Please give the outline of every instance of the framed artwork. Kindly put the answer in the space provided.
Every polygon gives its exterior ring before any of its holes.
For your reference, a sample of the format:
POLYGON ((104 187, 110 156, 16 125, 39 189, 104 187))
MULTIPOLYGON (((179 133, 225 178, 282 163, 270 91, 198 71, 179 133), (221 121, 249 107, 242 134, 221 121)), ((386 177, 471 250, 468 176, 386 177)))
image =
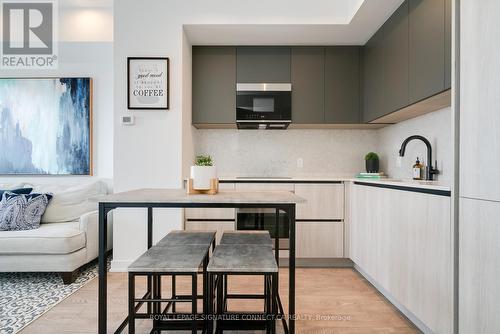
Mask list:
POLYGON ((169 58, 153 57, 127 57, 127 105, 128 109, 137 110, 169 110, 169 58))
POLYGON ((0 175, 92 175, 92 78, 0 78, 0 175))

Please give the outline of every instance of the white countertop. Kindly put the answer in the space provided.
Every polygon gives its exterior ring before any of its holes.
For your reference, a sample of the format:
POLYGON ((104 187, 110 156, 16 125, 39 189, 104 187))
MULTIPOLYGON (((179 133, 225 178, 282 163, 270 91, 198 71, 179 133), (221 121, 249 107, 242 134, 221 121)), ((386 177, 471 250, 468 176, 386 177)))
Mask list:
POLYGON ((291 183, 296 182, 358 182, 386 185, 406 187, 437 190, 451 191, 451 187, 449 184, 439 181, 420 181, 408 179, 394 179, 390 178, 374 179, 357 178, 349 175, 327 175, 323 176, 298 176, 283 178, 285 177, 278 177, 274 178, 270 177, 246 177, 226 176, 218 178, 222 181, 229 182, 287 182, 291 183))

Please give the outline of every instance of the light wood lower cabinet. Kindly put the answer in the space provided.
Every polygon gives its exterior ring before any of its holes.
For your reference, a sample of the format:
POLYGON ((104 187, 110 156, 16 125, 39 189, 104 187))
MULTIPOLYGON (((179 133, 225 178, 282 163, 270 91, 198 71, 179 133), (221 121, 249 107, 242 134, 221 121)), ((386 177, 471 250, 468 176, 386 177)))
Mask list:
POLYGON ((452 333, 453 316, 453 262, 451 210, 451 201, 450 197, 357 185, 353 185, 350 194, 350 252, 352 260, 395 299, 401 305, 407 309, 434 333, 452 333))
POLYGON ((296 224, 296 233, 297 237, 296 246, 296 258, 343 258, 343 241, 344 237, 343 232, 343 222, 330 222, 298 221, 296 224))
POLYGON ((216 238, 217 244, 222 236, 225 231, 230 231, 235 230, 235 221, 185 221, 185 230, 190 231, 217 231, 216 238))
POLYGON ((461 198, 460 203, 459 278, 459 333, 500 333, 500 291, 499 287, 500 267, 500 202, 461 198))
POLYGON ((309 219, 307 220, 321 219, 340 220, 344 218, 344 183, 333 184, 329 183, 325 184, 306 184, 295 184, 295 193, 307 200, 306 202, 297 204, 297 219, 309 219))

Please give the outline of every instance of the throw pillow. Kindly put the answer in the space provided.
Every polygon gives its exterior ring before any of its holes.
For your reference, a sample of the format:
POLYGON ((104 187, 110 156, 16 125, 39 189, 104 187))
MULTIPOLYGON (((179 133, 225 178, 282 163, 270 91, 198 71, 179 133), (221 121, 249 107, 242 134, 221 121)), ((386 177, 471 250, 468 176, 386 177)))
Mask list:
POLYGON ((0 189, 0 200, 3 198, 3 194, 8 191, 9 192, 11 192, 15 194, 29 194, 32 192, 33 188, 17 188, 19 189, 8 190, 4 190, 0 189))
POLYGON ((39 228, 40 224, 41 218, 52 196, 51 194, 39 194, 35 193, 31 194, 16 194, 8 191, 3 194, 2 200, 0 203, 0 231, 4 231, 27 230, 39 228))

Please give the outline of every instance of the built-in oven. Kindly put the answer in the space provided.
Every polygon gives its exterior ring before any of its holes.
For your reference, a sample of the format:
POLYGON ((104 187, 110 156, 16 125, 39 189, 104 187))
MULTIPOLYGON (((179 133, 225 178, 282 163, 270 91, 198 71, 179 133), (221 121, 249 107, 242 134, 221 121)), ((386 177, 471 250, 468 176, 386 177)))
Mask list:
POLYGON ((239 129, 286 129, 291 122, 291 83, 264 83, 260 84, 244 83, 237 83, 236 106, 236 115, 237 125, 239 129))
POLYGON ((242 208, 237 210, 236 224, 237 230, 265 230, 269 231, 271 238, 275 239, 279 236, 279 250, 289 249, 289 219, 288 215, 280 210, 276 218, 276 209, 262 208, 242 208))

